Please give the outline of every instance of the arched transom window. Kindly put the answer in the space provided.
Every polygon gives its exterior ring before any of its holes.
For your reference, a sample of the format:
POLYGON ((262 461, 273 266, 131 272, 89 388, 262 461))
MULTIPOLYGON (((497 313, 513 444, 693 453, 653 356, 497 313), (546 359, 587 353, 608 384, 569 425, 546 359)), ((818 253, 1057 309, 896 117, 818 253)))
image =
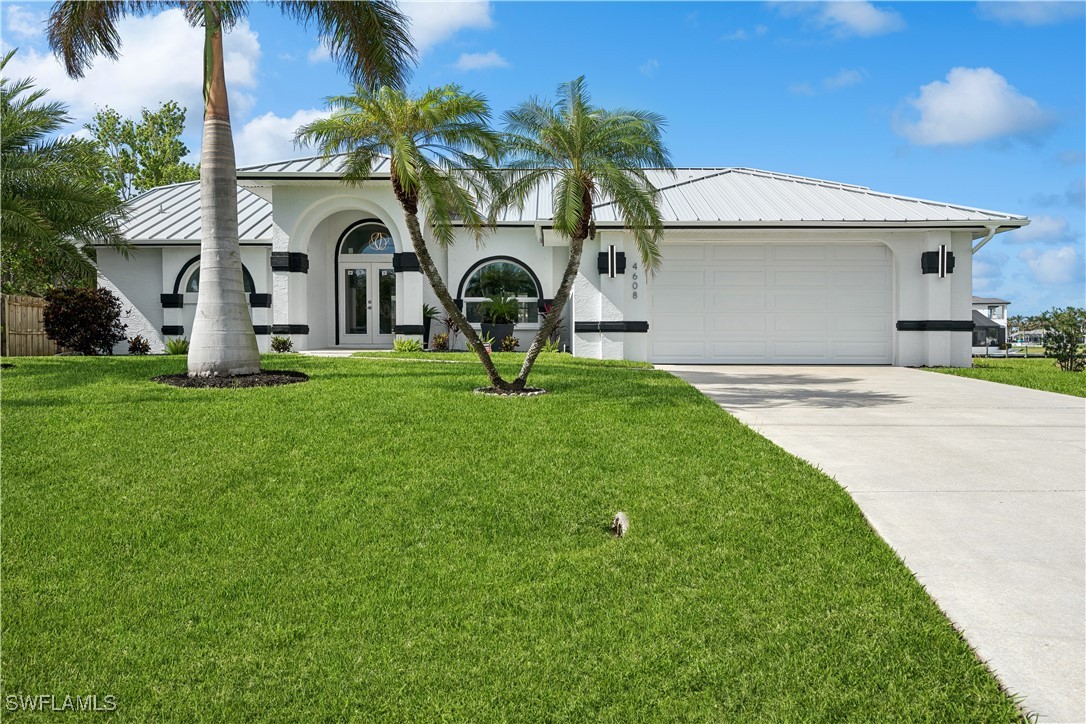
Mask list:
POLYGON ((534 277, 525 267, 511 260, 496 260, 481 265, 470 273, 463 288, 463 296, 466 317, 470 323, 481 323, 481 305, 493 296, 517 298, 520 308, 518 323, 538 323, 539 319, 538 309, 539 291, 534 277))
MULTIPOLYGON (((184 289, 185 293, 198 293, 200 280, 200 270, 198 264, 195 269, 189 277, 184 289)), ((243 279, 244 291, 246 294, 255 293, 255 283, 248 269, 243 266, 243 279)))
POLYGON ((361 223, 350 229, 344 237, 340 249, 340 253, 353 255, 368 254, 393 254, 395 250, 392 236, 387 228, 377 221, 361 223))

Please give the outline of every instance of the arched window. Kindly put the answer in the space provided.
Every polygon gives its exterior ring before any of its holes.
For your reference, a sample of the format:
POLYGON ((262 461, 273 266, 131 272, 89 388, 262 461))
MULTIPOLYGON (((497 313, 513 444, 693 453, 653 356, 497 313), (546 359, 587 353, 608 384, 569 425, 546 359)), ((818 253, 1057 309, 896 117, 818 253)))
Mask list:
POLYGON ((469 273, 462 287, 462 295, 466 317, 469 322, 476 323, 481 322, 481 305, 494 296, 513 297, 518 300, 520 308, 518 323, 539 323, 538 305, 540 292, 535 276, 524 266, 510 259, 498 259, 483 263, 469 273))
POLYGON ((340 247, 340 254, 382 254, 389 255, 395 252, 393 239, 388 229, 382 224, 376 221, 365 221, 349 229, 343 238, 340 247))
MULTIPOLYGON (((198 293, 199 287, 200 270, 198 264, 187 281, 184 291, 186 293, 198 293)), ((244 291, 246 294, 255 293, 255 284, 253 278, 247 268, 243 267, 243 279, 244 291)))

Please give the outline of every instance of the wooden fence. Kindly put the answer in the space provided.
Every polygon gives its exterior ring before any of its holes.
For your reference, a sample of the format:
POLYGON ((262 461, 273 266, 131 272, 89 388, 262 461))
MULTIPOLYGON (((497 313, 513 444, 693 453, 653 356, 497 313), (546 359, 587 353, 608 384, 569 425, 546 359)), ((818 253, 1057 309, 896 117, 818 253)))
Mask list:
POLYGON ((56 354, 57 350, 56 345, 48 339, 43 329, 43 320, 46 303, 43 299, 31 296, 4 294, 0 303, 0 356, 47 356, 56 354))

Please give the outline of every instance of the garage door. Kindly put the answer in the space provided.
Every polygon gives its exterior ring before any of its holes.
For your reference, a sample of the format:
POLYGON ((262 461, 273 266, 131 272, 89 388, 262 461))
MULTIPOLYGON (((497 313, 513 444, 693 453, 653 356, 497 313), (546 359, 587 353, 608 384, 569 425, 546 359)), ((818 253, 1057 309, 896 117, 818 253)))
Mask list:
POLYGON ((657 362, 696 363, 890 364, 892 356, 892 254, 883 244, 765 244, 664 244, 662 268, 651 284, 650 359, 657 362))

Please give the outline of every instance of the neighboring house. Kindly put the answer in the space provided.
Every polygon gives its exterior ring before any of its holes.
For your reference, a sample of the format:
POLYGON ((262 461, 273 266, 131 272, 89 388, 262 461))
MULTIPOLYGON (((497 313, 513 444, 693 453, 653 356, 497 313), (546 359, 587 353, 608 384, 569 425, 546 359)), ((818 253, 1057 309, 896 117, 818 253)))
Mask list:
POLYGON ((999 347, 1007 344, 1008 340, 1007 322, 1008 318, 1008 308, 1011 302, 1002 299, 972 296, 973 319, 975 324, 972 343, 974 348, 980 348, 982 352, 990 345, 999 347))
MULTIPOLYGON (((874 192, 864 187, 741 168, 685 168, 674 172, 650 171, 666 226, 661 245, 662 263, 655 277, 645 273, 633 242, 606 201, 595 208, 597 236, 587 242, 561 338, 574 355, 676 363, 970 365, 971 356, 971 255, 994 234, 1028 225, 1026 217, 874 192)), ((261 349, 267 349, 271 334, 291 336, 296 350, 327 348, 389 348, 396 336, 421 336, 423 304, 438 305, 421 272, 387 177, 387 158, 376 165, 372 179, 358 188, 341 184, 338 156, 329 163, 307 158, 238 169, 239 225, 246 286, 261 349)), ((129 334, 142 334, 161 346, 163 338, 190 333, 198 288, 200 224, 197 182, 152 189, 133 200, 126 235, 138 250, 127 259, 106 248, 98 252, 103 285, 116 289, 130 308, 129 334)), ((432 245, 434 258, 450 289, 474 323, 482 300, 499 289, 521 301, 517 336, 528 341, 555 292, 568 257, 568 243, 553 231, 550 218, 552 188, 540 188, 522 209, 505 211, 481 246, 465 230, 448 250, 432 245)))

